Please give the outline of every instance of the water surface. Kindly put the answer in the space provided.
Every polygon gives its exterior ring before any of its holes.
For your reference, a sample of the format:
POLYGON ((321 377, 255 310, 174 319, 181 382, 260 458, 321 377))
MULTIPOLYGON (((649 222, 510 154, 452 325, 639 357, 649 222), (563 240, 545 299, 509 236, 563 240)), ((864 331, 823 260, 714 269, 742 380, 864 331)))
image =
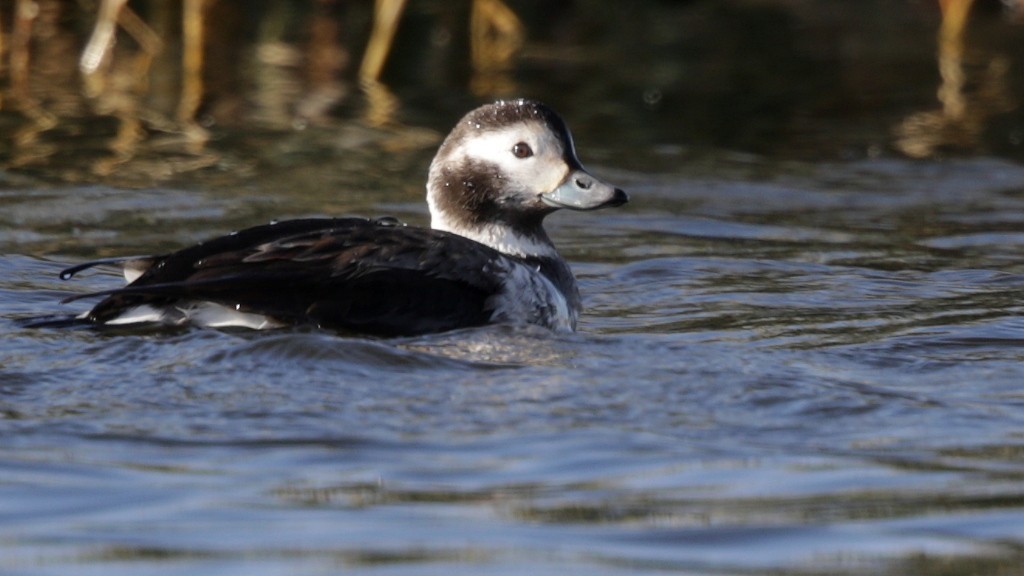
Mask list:
POLYGON ((201 105, 181 118, 180 32, 173 3, 130 3, 169 39, 146 78, 124 76, 138 69, 139 44, 122 37, 107 69, 108 88, 88 97, 76 63, 94 20, 86 4, 40 0, 29 45, 6 34, 0 81, 0 548, 0 572, 14 574, 562 574, 1017 574, 1024 571, 1024 134, 1021 24, 1006 2, 977 0, 960 32, 941 37, 939 3, 874 1, 512 3, 529 34, 519 58, 484 89, 467 63, 468 12, 447 14, 449 3, 411 2, 383 77, 396 106, 380 118, 355 75, 370 26, 370 3, 212 3, 201 105), (422 180, 442 133, 468 108, 495 97, 524 95, 546 100, 566 116, 588 169, 630 191, 632 203, 616 210, 551 216, 548 230, 578 275, 586 309, 576 335, 503 325, 408 339, 379 340, 315 331, 30 329, 25 319, 81 312, 90 302, 58 303, 66 296, 120 286, 118 271, 100 268, 63 283, 59 270, 91 258, 162 252, 271 219, 324 215, 394 215, 414 224, 427 224, 422 180), (31 74, 19 76, 11 56, 26 45, 31 74))
MULTIPOLYGON (((61 307, 60 297, 119 284, 112 269, 61 283, 56 277, 62 266, 123 243, 145 252, 167 242, 112 215, 159 208, 158 220, 184 238, 215 234, 238 201, 213 193, 68 187, 7 192, 0 303, 6 335, 1 357, 0 544, 5 571, 38 573, 319 572, 355 567, 387 573, 765 573, 928 573, 939 565, 955 573, 1011 571, 1022 563, 1018 544, 1024 539, 1022 347, 1024 168, 995 159, 924 162, 886 160, 788 165, 751 179, 749 159, 725 157, 711 178, 697 165, 686 175, 653 176, 593 167, 629 188, 636 200, 622 210, 552 216, 553 236, 576 267, 587 308, 579 334, 561 335, 531 328, 493 327, 411 339, 369 340, 315 331, 117 331, 28 329, 19 318, 76 311, 83 302, 61 307), (88 211, 47 212, 51 227, 78 222, 82 231, 65 250, 33 216, 58 195, 89 198, 88 211)), ((414 219, 423 215, 398 192, 378 208, 414 219)))

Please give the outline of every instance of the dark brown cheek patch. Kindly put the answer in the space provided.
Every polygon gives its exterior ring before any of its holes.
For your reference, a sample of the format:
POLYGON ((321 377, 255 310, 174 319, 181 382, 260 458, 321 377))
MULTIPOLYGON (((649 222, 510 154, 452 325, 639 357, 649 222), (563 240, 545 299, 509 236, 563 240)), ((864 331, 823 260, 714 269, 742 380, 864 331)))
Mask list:
POLYGON ((495 166, 479 161, 467 161, 455 167, 442 170, 432 183, 434 189, 440 191, 436 200, 438 207, 454 220, 471 225, 498 224, 508 225, 526 237, 534 237, 545 215, 550 211, 542 202, 532 202, 528 199, 502 197, 501 192, 504 182, 495 166))
POLYGON ((466 161, 453 167, 447 167, 440 172, 439 181, 433 183, 435 189, 441 192, 437 200, 439 207, 453 218, 468 223, 478 224, 493 221, 499 210, 497 199, 497 186, 500 182, 496 168, 488 164, 471 161, 466 161))

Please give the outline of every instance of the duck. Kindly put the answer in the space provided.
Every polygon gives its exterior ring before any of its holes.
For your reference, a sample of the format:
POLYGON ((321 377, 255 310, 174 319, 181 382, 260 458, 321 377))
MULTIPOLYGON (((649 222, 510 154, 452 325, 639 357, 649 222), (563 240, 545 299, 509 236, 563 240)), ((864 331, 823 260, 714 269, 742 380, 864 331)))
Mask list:
POLYGON ((592 175, 579 161, 567 123, 551 108, 536 100, 518 99, 488 103, 467 113, 444 139, 430 165, 426 186, 431 228, 409 226, 391 217, 302 218, 254 226, 166 254, 89 261, 61 271, 64 281, 87 269, 103 264, 121 264, 126 286, 70 296, 63 303, 90 298, 102 299, 76 319, 97 326, 152 324, 167 326, 238 327, 261 330, 306 325, 343 332, 385 337, 414 336, 493 324, 527 324, 565 332, 575 331, 582 306, 576 278, 542 226, 546 217, 559 210, 585 211, 621 206, 629 200, 625 191, 592 175))

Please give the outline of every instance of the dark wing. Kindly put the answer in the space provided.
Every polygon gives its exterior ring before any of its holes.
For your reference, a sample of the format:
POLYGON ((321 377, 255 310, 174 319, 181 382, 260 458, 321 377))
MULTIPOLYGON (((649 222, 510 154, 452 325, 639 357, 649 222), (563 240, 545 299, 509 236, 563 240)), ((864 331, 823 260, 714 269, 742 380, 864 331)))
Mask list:
POLYGON ((501 255, 494 250, 465 238, 440 231, 402 226, 390 220, 371 221, 351 218, 295 220, 251 228, 153 259, 153 263, 137 280, 123 288, 92 294, 106 296, 88 315, 93 321, 103 323, 142 303, 161 307, 181 300, 217 302, 240 310, 263 314, 287 323, 313 323, 321 326, 382 335, 419 334, 485 324, 492 315, 485 302, 500 289, 500 283, 484 270, 501 255))

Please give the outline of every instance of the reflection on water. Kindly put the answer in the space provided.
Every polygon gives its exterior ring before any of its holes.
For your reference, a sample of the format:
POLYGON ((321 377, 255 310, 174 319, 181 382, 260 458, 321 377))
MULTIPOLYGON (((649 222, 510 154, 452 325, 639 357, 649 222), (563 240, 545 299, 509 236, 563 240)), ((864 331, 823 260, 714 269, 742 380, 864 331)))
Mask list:
POLYGON ((991 1, 951 0, 932 3, 875 3, 856 10, 841 2, 690 2, 675 4, 594 2, 586 5, 551 3, 543 8, 491 0, 474 0, 456 4, 397 0, 242 3, 237 0, 166 2, 11 0, 0 6, 0 160, 6 168, 51 179, 145 185, 231 165, 231 148, 220 143, 254 129, 286 133, 309 127, 337 128, 359 122, 389 130, 400 140, 410 124, 439 129, 478 100, 510 95, 539 96, 576 118, 577 131, 618 143, 615 152, 643 147, 644 156, 675 162, 681 153, 711 145, 774 155, 874 156, 891 148, 913 157, 990 149, 1019 158, 1024 143, 1017 69, 1024 53, 1016 13, 991 1), (925 113, 937 87, 941 109, 925 113))
POLYGON ((942 107, 939 111, 913 114, 905 119, 897 128, 896 147, 909 156, 919 158, 930 157, 946 149, 959 150, 975 150, 982 144, 982 136, 990 117, 1012 110, 1018 104, 1010 95, 1008 75, 1011 67, 1009 60, 1003 55, 975 54, 969 59, 965 58, 965 31, 969 13, 974 0, 941 0, 942 23, 938 36, 938 67, 942 80, 937 95, 942 107), (969 88, 968 73, 972 76, 969 88))
MULTIPOLYGON (((93 117, 111 117, 115 122, 113 133, 90 143, 97 157, 89 160, 85 174, 64 174, 69 179, 111 178, 128 182, 159 181, 173 175, 213 166, 220 158, 206 147, 210 125, 256 122, 265 127, 288 130, 313 123, 330 125, 335 110, 345 105, 351 94, 343 73, 366 37, 359 33, 341 43, 348 33, 341 21, 372 22, 357 81, 365 102, 362 117, 371 126, 398 126, 398 99, 380 79, 404 9, 404 1, 378 0, 369 14, 361 6, 335 2, 275 3, 256 10, 230 2, 186 0, 180 4, 156 2, 130 6, 123 0, 102 0, 94 10, 57 0, 16 0, 10 48, 0 53, 10 64, 7 109, 17 111, 4 122, 12 125, 6 167, 25 169, 50 166, 65 149, 57 142, 48 142, 69 123, 84 122, 87 133, 93 117), (79 29, 66 26, 70 22, 91 19, 95 21, 84 48, 80 50, 79 29), (144 158, 154 153, 167 161, 159 168, 144 158), (291 40, 297 34, 306 38, 303 44, 291 40)), ((489 80, 473 81, 480 95, 515 92, 506 72, 521 43, 522 26, 515 14, 499 0, 473 0, 468 23, 474 76, 489 80)))

